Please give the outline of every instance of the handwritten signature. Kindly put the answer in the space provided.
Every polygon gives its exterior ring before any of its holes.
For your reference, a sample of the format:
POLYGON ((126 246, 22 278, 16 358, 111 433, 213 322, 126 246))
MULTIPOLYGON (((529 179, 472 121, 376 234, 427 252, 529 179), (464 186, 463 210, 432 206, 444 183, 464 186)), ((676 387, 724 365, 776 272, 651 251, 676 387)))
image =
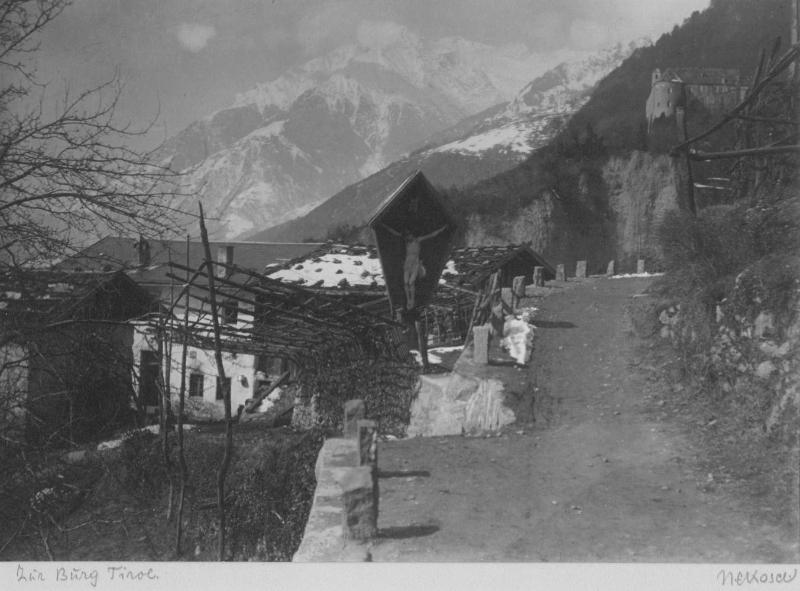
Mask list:
POLYGON ((760 584, 792 583, 798 574, 796 568, 791 571, 786 570, 782 571, 764 570, 755 569, 751 570, 736 570, 722 569, 717 574, 717 578, 721 586, 736 586, 760 584))
POLYGON ((17 583, 72 582, 85 582, 93 587, 97 587, 99 581, 153 581, 159 578, 154 568, 136 569, 125 566, 108 566, 103 569, 86 569, 78 567, 57 567, 53 569, 47 569, 31 567, 27 568, 17 564, 16 575, 17 583))

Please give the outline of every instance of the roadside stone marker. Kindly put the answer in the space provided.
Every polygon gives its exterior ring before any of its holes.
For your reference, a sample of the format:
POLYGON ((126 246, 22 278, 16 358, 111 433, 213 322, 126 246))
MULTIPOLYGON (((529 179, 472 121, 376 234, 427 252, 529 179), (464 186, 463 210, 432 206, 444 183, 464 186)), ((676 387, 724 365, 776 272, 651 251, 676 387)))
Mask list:
POLYGON ((368 466, 371 470, 374 502, 376 509, 376 514, 378 513, 379 501, 378 466, 378 425, 376 421, 363 419, 358 421, 358 434, 360 462, 361 466, 368 466))
POLYGON ((608 263, 606 274, 609 276, 613 276, 615 273, 615 262, 616 261, 612 260, 608 263))
POLYGON ((377 459, 378 432, 377 421, 365 419, 357 420, 360 462, 361 466, 366 465, 377 469, 378 457, 377 459))
POLYGON ((343 538, 353 540, 366 540, 377 536, 377 524, 378 510, 373 479, 373 470, 368 466, 357 467, 342 469, 337 479, 342 489, 342 500, 344 508, 343 517, 343 538))
POLYGON ((513 305, 514 310, 518 305, 520 300, 525 297, 525 276, 517 276, 513 278, 512 284, 513 300, 514 298, 513 305))
POLYGON ((540 287, 544 287, 544 267, 540 266, 535 266, 533 273, 533 282, 535 286, 540 287))
POLYGON ((489 358, 489 341, 490 325, 474 326, 473 329, 473 359, 476 364, 480 364, 487 365, 489 358))
POLYGON ((587 263, 586 260, 581 260, 576 262, 576 272, 575 274, 576 278, 582 279, 586 278, 586 267, 587 263))
POLYGON ((365 418, 365 408, 364 401, 360 399, 349 400, 344 403, 343 436, 348 439, 357 439, 359 434, 358 431, 358 421, 365 418))
POLYGON ((513 293, 512 288, 504 287, 501 290, 501 299, 509 308, 513 309, 513 293))
POLYGON ((645 260, 643 259, 638 259, 637 262, 637 274, 641 274, 645 273, 645 260))
POLYGON ((556 268, 556 281, 566 281, 565 271, 565 267, 564 264, 558 264, 556 268))

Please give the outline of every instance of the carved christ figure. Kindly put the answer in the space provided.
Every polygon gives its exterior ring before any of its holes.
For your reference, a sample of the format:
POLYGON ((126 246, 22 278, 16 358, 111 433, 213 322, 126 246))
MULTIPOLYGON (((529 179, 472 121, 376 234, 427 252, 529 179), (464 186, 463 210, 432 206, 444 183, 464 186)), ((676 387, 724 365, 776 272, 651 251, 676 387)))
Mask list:
POLYGON ((415 306, 415 300, 416 282, 426 276, 426 271, 420 257, 421 247, 421 243, 438 235, 446 229, 446 225, 428 234, 420 236, 416 236, 407 230, 401 233, 385 224, 381 224, 389 233, 397 237, 404 239, 405 243, 404 278, 404 287, 406 299, 406 310, 412 310, 415 306))

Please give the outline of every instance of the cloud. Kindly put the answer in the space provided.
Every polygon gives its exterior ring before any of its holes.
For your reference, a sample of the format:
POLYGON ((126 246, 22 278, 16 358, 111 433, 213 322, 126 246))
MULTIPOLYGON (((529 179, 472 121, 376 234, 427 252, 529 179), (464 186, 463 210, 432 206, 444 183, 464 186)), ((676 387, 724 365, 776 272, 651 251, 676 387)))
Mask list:
POLYGON ((307 53, 313 55, 340 45, 348 40, 352 40, 359 20, 360 4, 357 0, 328 0, 315 10, 307 12, 300 20, 297 26, 297 39, 307 53))
POLYGON ((212 26, 193 23, 181 23, 176 29, 176 34, 179 41, 183 47, 194 53, 201 51, 216 34, 216 29, 212 26))
POLYGON ((609 32, 606 26, 598 22, 579 18, 574 20, 570 25, 569 33, 571 44, 574 48, 585 50, 592 50, 601 48, 605 46, 609 43, 609 32))
POLYGON ((356 36, 359 44, 365 47, 379 49, 390 45, 399 40, 407 29, 401 25, 388 21, 374 21, 364 20, 359 23, 356 36))

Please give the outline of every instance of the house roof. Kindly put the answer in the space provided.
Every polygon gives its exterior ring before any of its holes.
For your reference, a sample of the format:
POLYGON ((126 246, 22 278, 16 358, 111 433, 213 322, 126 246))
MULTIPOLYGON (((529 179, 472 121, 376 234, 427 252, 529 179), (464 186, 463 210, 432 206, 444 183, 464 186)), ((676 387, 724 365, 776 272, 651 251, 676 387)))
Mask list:
MULTIPOLYGON (((309 288, 339 290, 359 289, 383 292, 385 283, 375 246, 328 244, 304 256, 299 257, 270 272, 270 277, 309 288)), ((513 259, 519 258, 533 266, 544 266, 545 278, 554 279, 556 270, 527 244, 519 245, 467 247, 453 249, 443 271, 439 283, 475 289, 492 273, 500 269, 513 259)))
POLYGON ((527 262, 531 266, 544 266, 545 279, 555 279, 555 270, 540 254, 536 252, 527 244, 516 245, 467 247, 454 249, 451 255, 451 261, 455 270, 455 276, 446 272, 442 275, 448 283, 464 286, 468 285, 477 288, 493 273, 501 269, 508 263, 516 258, 527 262))
POLYGON ((75 272, 43 270, 21 273, 6 273, 0 277, 0 309, 6 321, 27 320, 33 315, 52 321, 80 318, 94 320, 126 320, 145 314, 153 308, 153 302, 142 288, 121 271, 111 272, 75 272))
MULTIPOLYGON (((141 267, 139 254, 138 239, 127 237, 113 237, 109 236, 102 239, 56 265, 54 269, 65 271, 106 271, 125 269, 136 282, 144 284, 165 284, 169 282, 166 275, 170 261, 187 264, 187 244, 185 240, 148 240, 149 260, 147 265, 141 267)), ((231 241, 215 241, 210 243, 212 257, 217 258, 219 248, 233 247, 233 261, 236 265, 251 270, 262 271, 269 265, 281 264, 319 248, 322 243, 274 243, 231 241)), ((189 242, 189 267, 198 268, 205 257, 202 242, 189 242)))
POLYGON ((309 288, 368 289, 383 290, 385 285, 380 261, 375 247, 362 245, 327 244, 317 249, 284 264, 269 272, 270 277, 309 288))

